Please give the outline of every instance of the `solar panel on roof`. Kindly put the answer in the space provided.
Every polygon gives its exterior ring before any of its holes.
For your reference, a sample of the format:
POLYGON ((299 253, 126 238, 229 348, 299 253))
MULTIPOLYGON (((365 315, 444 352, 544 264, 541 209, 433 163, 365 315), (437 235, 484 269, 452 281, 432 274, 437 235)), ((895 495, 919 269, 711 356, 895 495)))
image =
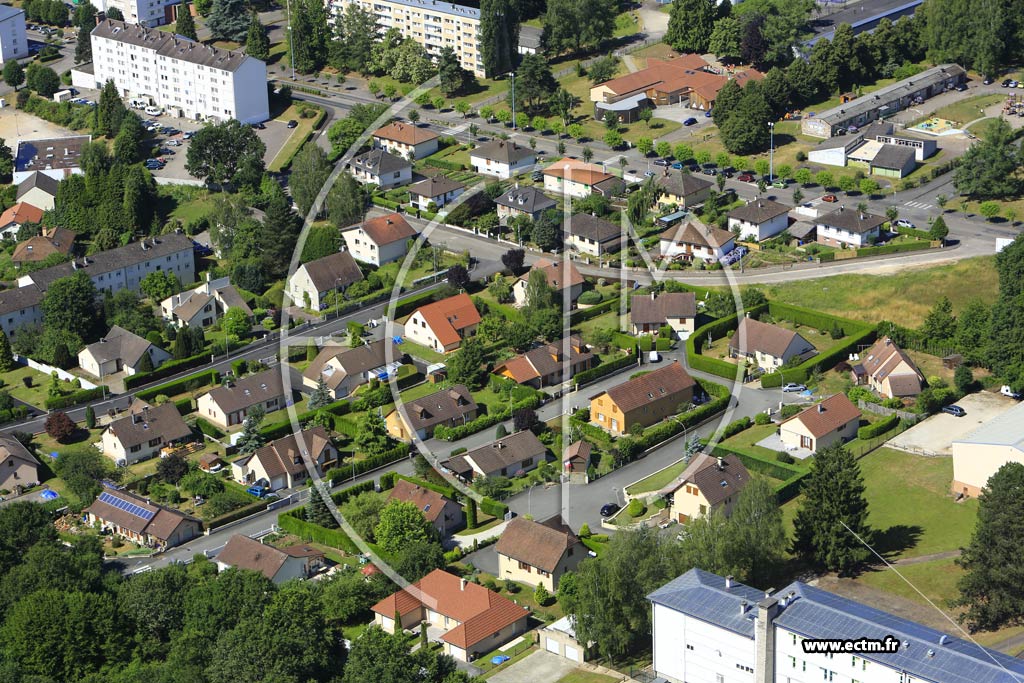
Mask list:
POLYGON ((114 496, 106 492, 102 492, 99 497, 100 501, 140 518, 148 521, 154 517, 155 513, 131 502, 114 496))

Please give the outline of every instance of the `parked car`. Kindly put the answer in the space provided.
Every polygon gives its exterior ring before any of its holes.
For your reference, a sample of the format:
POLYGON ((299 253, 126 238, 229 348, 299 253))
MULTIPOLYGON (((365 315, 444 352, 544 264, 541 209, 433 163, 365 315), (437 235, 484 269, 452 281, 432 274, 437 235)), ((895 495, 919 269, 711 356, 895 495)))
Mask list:
POLYGON ((1001 87, 1009 87, 1011 82, 1012 82, 1011 79, 1006 79, 1001 83, 1001 87))
POLYGON ((661 359, 659 352, 656 350, 652 350, 649 352, 649 356, 648 360, 652 363, 658 363, 661 359))
POLYGON ((786 393, 797 392, 801 392, 806 391, 807 387, 805 385, 797 383, 787 383, 782 387, 782 391, 786 393))
POLYGON ((656 175, 654 171, 649 170, 644 172, 645 177, 653 177, 656 175))
POLYGON ((289 120, 287 123, 287 128, 292 129, 296 128, 298 126, 298 122, 295 120, 289 120))
POLYGON ((192 132, 185 132, 182 137, 186 140, 190 140, 194 135, 194 133, 192 132))
POLYGON ((166 142, 166 144, 172 147, 177 147, 182 145, 181 141, 175 139, 171 139, 166 142))
POLYGON ((146 107, 144 111, 147 115, 154 116, 159 116, 163 114, 163 109, 159 107, 150 105, 146 107))
POLYGON ((942 412, 952 415, 956 417, 962 417, 966 415, 966 411, 961 407, 957 405, 949 405, 942 408, 942 412))
POLYGON ((531 173, 531 179, 534 181, 542 181, 544 177, 542 170, 536 170, 531 173))
POLYGON ((250 124, 252 128, 261 130, 265 129, 265 124, 261 122, 257 122, 257 123, 250 124))
POLYGON ((1021 399, 1022 395, 1018 392, 1013 391, 1012 387, 1009 385, 1002 385, 1000 393, 1003 395, 1017 400, 1021 399))
POLYGON ((707 110, 704 115, 706 119, 707 118, 711 118, 713 115, 712 110, 707 110))
POLYGON ((658 159, 653 162, 654 165, 659 166, 666 167, 670 166, 670 162, 668 160, 664 159, 658 159))
POLYGON ((175 151, 169 148, 161 148, 159 151, 160 154, 164 156, 172 156, 176 154, 175 151))
POLYGON ((702 168, 702 172, 707 175, 714 176, 718 175, 718 169, 714 167, 709 167, 702 168))
POLYGON ((989 85, 993 83, 993 79, 991 78, 986 78, 983 80, 983 84, 985 85, 989 85))
POLYGON ((969 88, 964 84, 960 84, 955 87, 956 91, 961 92, 965 91, 969 88))
POLYGON ((683 164, 680 162, 675 162, 671 164, 671 168, 676 170, 680 170, 683 168, 683 164))
POLYGON ((604 505, 600 509, 600 515, 606 518, 611 516, 617 512, 621 507, 615 503, 609 503, 604 505))
POLYGON ((748 173, 744 173, 737 176, 737 180, 741 182, 746 182, 751 183, 756 181, 753 175, 748 173))
POLYGON ((701 171, 701 167, 699 165, 695 164, 690 164, 692 165, 688 166, 688 170, 692 173, 696 173, 701 171))
POLYGON ((915 229, 916 226, 908 220, 904 219, 899 219, 895 221, 895 225, 902 228, 915 229))
POLYGON ((254 496, 258 498, 263 498, 267 492, 265 488, 261 486, 254 486, 247 487, 247 493, 254 496))
POLYGON ((683 125, 685 126, 689 126, 696 125, 697 123, 697 119, 693 117, 689 117, 683 121, 683 125))
POLYGON ((770 186, 776 189, 786 189, 788 186, 786 180, 777 180, 770 186))
POLYGON ((838 198, 833 194, 827 194, 822 197, 822 201, 830 203, 834 203, 838 201, 838 198))

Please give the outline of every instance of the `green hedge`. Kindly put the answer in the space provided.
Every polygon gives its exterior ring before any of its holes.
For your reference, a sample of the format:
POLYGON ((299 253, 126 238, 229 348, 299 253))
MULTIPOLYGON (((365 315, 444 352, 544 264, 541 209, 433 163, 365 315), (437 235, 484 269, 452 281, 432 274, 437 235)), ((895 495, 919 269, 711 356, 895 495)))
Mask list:
POLYGON ((392 201, 388 200, 383 197, 373 196, 370 201, 375 205, 393 210, 398 210, 401 205, 397 202, 392 201))
POLYGON ((932 248, 931 241, 922 241, 920 242, 909 242, 871 247, 857 248, 857 258, 922 250, 932 248))
POLYGON ((379 455, 366 458, 353 464, 343 464, 328 471, 325 477, 332 483, 337 480, 359 475, 408 457, 411 448, 409 444, 402 443, 396 447, 379 455))
POLYGON ((306 521, 298 516, 303 509, 278 514, 278 525, 282 530, 300 537, 303 541, 320 543, 331 547, 340 549, 351 554, 359 554, 359 549, 349 536, 341 529, 328 529, 306 521))
POLYGON ((211 520, 205 525, 207 529, 215 529, 230 523, 263 511, 266 509, 268 503, 263 500, 259 500, 239 508, 211 520))
POLYGON ((204 434, 214 438, 219 439, 225 436, 225 432, 202 417, 196 418, 196 427, 204 434))
POLYGON ((423 165, 450 171, 462 171, 466 170, 465 164, 450 161, 442 159, 437 159, 428 157, 423 160, 423 165))
POLYGON ((129 390, 148 383, 174 375, 178 372, 202 365, 209 362, 210 354, 205 352, 183 359, 167 361, 151 372, 145 373, 140 373, 124 378, 125 389, 129 390))
POLYGON ((784 377, 787 381, 800 382, 806 381, 807 377, 806 373, 793 368, 785 370, 781 374, 778 372, 773 372, 761 376, 761 385, 764 389, 781 387, 784 377))
POLYGON ((413 484, 436 492, 452 500, 457 500, 457 490, 453 487, 440 485, 418 478, 400 474, 396 474, 395 478, 407 481, 413 484))
POLYGON ((505 504, 488 497, 484 497, 479 503, 479 507, 482 512, 490 516, 498 518, 503 518, 508 510, 508 506, 505 504))
POLYGON ((601 364, 596 367, 576 373, 573 377, 573 381, 576 386, 589 382, 608 375, 627 367, 633 366, 638 364, 637 357, 634 353, 601 364))
POLYGON ((190 414, 194 409, 194 403, 192 398, 183 398, 173 402, 180 415, 184 416, 190 414))
POLYGON ((500 411, 483 415, 468 423, 454 427, 449 427, 442 425, 435 428, 434 437, 449 442, 458 440, 509 419, 516 410, 527 408, 535 408, 540 404, 541 398, 538 393, 526 399, 513 403, 511 409, 507 408, 500 411))
POLYGON ((810 472, 799 473, 786 480, 781 485, 776 488, 776 497, 779 504, 781 505, 796 497, 800 493, 803 478, 807 476, 810 472))
POLYGON ((623 350, 631 350, 636 348, 638 339, 631 335, 617 331, 612 334, 612 338, 611 340, 612 344, 623 350))
POLYGON ((50 397, 46 399, 44 405, 47 410, 61 409, 72 406, 91 401, 101 397, 104 392, 103 387, 98 387, 93 389, 80 389, 64 396, 50 397))
POLYGON ((394 315, 395 319, 403 317, 410 314, 418 308, 424 305, 434 302, 434 290, 424 292, 399 300, 396 304, 394 315))
POLYGON ((819 262, 831 262, 835 261, 835 252, 825 252, 817 254, 817 258, 819 262))
POLYGON ((618 309, 619 301, 617 297, 583 309, 577 309, 571 312, 570 316, 570 320, 573 325, 598 317, 607 312, 618 309))
POLYGON ((892 414, 872 424, 867 425, 858 429, 857 438, 863 440, 868 440, 877 437, 893 428, 897 426, 900 418, 897 414, 892 414))
POLYGON ((343 505, 351 498, 365 492, 371 491, 375 491, 375 484, 373 480, 359 483, 330 495, 335 505, 343 505))
MULTIPOLYGON (((338 400, 320 409, 307 411, 297 414, 297 423, 302 424, 308 422, 321 410, 325 411, 337 417, 350 413, 351 405, 348 400, 338 400)), ((294 431, 293 424, 289 418, 264 426, 260 429, 260 433, 266 440, 274 440, 294 431)))
POLYGON ((807 468, 783 463, 777 461, 759 457, 755 455, 730 448, 719 443, 712 449, 711 454, 717 457, 723 457, 729 455, 733 455, 740 459, 747 469, 780 480, 785 481, 797 475, 802 475, 808 472, 807 468))
POLYGON ((640 352, 644 353, 648 353, 652 350, 653 346, 653 340, 651 336, 647 335, 642 335, 638 337, 637 342, 640 352))
POLYGON ((656 347, 655 347, 657 351, 667 351, 671 350, 672 346, 672 340, 665 338, 658 338, 656 341, 656 347))
POLYGON ((188 391, 216 384, 220 381, 220 373, 214 369, 198 373, 152 388, 140 391, 135 395, 142 400, 149 401, 159 395, 173 396, 188 391))

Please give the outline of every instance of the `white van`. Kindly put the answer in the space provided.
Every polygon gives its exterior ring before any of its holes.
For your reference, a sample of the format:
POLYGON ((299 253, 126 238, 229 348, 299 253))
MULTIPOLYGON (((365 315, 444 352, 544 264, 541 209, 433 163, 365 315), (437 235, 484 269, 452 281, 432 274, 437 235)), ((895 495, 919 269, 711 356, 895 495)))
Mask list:
POLYGON ((1002 385, 1000 393, 1003 395, 1017 400, 1021 399, 1021 394, 1013 391, 1011 386, 1007 385, 1002 385))
POLYGON ((147 115, 154 116, 159 116, 164 113, 162 108, 155 106, 147 106, 144 111, 147 115))
POLYGON ((652 349, 649 353, 649 362, 654 363, 660 362, 661 358, 658 351, 652 349))
POLYGON ((148 102, 146 100, 134 98, 129 100, 129 106, 134 109, 143 109, 148 106, 148 102))

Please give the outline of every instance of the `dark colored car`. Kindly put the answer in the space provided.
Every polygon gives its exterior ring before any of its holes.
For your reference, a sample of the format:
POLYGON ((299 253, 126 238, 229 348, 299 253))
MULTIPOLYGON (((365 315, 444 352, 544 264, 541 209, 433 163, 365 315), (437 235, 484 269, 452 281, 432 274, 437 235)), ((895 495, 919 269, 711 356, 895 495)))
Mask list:
POLYGON ((836 195, 831 194, 827 194, 822 197, 822 201, 830 203, 834 203, 838 201, 836 195))
POLYGON ((737 176, 737 180, 741 182, 755 182, 755 179, 753 175, 748 173, 744 173, 737 176))
POLYGON ((942 408, 942 412, 952 415, 956 417, 962 417, 966 415, 966 411, 961 407, 957 405, 950 405, 942 408))
POLYGON ((292 129, 296 128, 298 126, 298 122, 295 120, 289 120, 287 123, 287 128, 292 129))
POLYGON ((697 119, 693 117, 692 117, 685 119, 683 123, 684 126, 689 126, 696 125, 697 123, 697 119))
POLYGON ((544 177, 543 172, 539 170, 536 170, 531 173, 531 179, 534 181, 542 181, 544 177))
POLYGON ((257 122, 257 123, 250 124, 252 128, 261 130, 265 129, 265 125, 261 122, 257 122))
POLYGON ((620 508, 620 506, 614 503, 609 503, 602 506, 600 510, 600 515, 605 518, 609 517, 617 512, 620 508))
POLYGON ((956 91, 962 92, 967 90, 968 89, 966 85, 964 84, 960 84, 955 87, 956 91))

